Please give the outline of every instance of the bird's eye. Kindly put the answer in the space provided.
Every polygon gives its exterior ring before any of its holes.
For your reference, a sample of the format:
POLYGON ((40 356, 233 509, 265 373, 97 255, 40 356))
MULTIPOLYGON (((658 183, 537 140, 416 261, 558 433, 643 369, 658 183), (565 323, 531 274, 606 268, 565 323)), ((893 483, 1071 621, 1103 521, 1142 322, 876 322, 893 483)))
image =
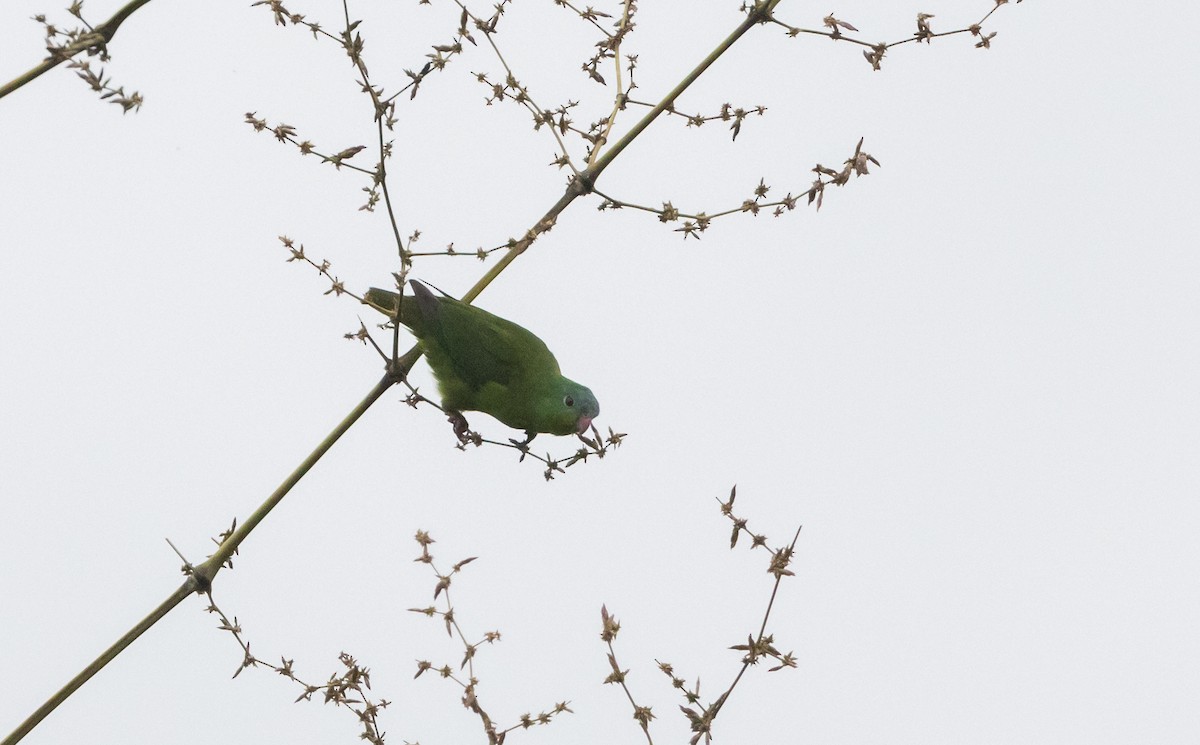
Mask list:
POLYGON ((572 396, 568 395, 563 398, 564 404, 568 407, 573 407, 575 402, 572 396))

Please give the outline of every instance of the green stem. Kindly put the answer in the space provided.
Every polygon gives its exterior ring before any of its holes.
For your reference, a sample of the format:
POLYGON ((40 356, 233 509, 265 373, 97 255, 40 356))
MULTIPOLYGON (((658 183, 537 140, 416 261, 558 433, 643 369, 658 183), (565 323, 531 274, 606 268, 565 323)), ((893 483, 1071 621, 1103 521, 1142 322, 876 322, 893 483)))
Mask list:
POLYGON ((209 590, 217 573, 249 534, 350 427, 399 379, 388 373, 364 398, 257 509, 231 534, 222 542, 217 551, 203 563, 193 569, 192 575, 169 597, 59 690, 3 740, 0 745, 15 745, 59 705, 190 594, 209 590))
POLYGON ((9 735, 2 741, 0 745, 15 745, 57 707, 140 636, 196 589, 194 580, 190 577, 174 593, 78 674, 28 717, 9 735))
POLYGON ((228 536, 224 539, 214 554, 193 570, 198 591, 207 591, 221 568, 234 554, 242 542, 269 513, 353 424, 399 379, 389 374, 384 376, 364 398, 302 462, 257 509, 228 536))
POLYGON ((564 194, 545 214, 531 230, 511 248, 505 254, 461 299, 465 302, 471 302, 510 264, 531 245, 536 237, 552 227, 560 213, 584 192, 576 186, 580 180, 574 179, 564 194))
POLYGON ((563 195, 525 236, 516 242, 494 266, 478 280, 462 298, 463 302, 471 302, 543 233, 553 227, 558 217, 577 197, 590 193, 602 172, 620 155, 622 151, 656 119, 722 55, 750 29, 769 20, 773 11, 782 0, 758 0, 738 27, 730 34, 619 140, 615 143, 592 165, 571 181, 563 195))
POLYGON ((783 0, 759 0, 749 12, 741 24, 731 33, 660 101, 619 140, 608 149, 585 174, 593 183, 615 158, 660 115, 723 54, 751 28, 767 21, 775 8, 783 0))
MULTIPOLYGON (((81 45, 75 49, 70 49, 66 54, 53 56, 20 76, 0 87, 0 98, 20 88, 70 58, 96 44, 81 45)), ((103 41, 98 43, 106 43, 112 40, 116 32, 125 19, 138 9, 150 2, 150 0, 133 0, 120 9, 107 21, 96 28, 94 33, 102 37, 103 41)))

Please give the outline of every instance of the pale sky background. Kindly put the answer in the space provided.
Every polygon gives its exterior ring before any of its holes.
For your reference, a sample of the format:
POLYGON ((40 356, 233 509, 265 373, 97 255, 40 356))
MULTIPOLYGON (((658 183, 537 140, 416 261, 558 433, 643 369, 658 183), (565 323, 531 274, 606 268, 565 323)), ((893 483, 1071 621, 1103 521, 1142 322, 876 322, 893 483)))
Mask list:
MULTIPOLYGON (((453 586, 457 617, 472 636, 503 632, 475 661, 482 703, 503 726, 567 699, 576 713, 508 743, 644 743, 621 690, 601 684, 609 669, 599 636, 601 603, 623 622, 616 650, 638 702, 655 707, 655 743, 687 742, 687 724, 655 660, 669 661, 710 700, 738 670, 737 644, 758 627, 771 587, 764 552, 731 551, 717 501, 738 484, 737 512, 778 547, 803 523, 792 579, 784 583, 768 628, 799 668, 747 674, 715 724, 716 743, 1200 743, 1200 283, 1195 3, 1075 4, 1032 1, 1001 7, 984 28, 999 32, 990 51, 961 36, 895 48, 874 73, 857 47, 756 28, 678 102, 686 112, 766 104, 733 144, 724 125, 659 121, 604 174, 599 188, 629 201, 713 212, 739 204, 763 177, 775 196, 807 189, 813 162, 839 166, 859 138, 884 167, 828 195, 822 211, 722 218, 697 242, 639 212, 596 212, 596 198, 579 201, 479 299, 481 306, 535 330, 603 404, 597 424, 630 434, 622 449, 545 484, 539 467, 497 447, 459 452, 441 415, 403 406, 399 389, 381 399, 250 538, 215 593, 263 658, 292 657, 302 677, 324 681, 345 649, 371 668, 375 695, 395 702, 381 721, 391 743, 484 743, 455 686, 430 674, 414 681, 415 659, 457 663, 462 653, 435 622, 405 611, 431 602, 434 581, 411 536, 425 528, 441 566, 478 555, 453 586)), ((342 51, 243 3, 156 1, 121 27, 107 72, 147 102, 125 117, 60 68, 0 102, 0 735, 8 731, 181 582, 167 537, 196 562, 234 517, 244 518, 372 387, 382 371, 373 352, 340 337, 370 315, 285 256, 275 236, 289 234, 357 291, 389 281, 396 253, 384 215, 361 213, 363 177, 321 165, 242 123, 245 112, 292 125, 326 152, 375 141, 369 109, 342 51)), ((197 597, 185 602, 52 715, 24 742, 357 743, 358 727, 347 711, 294 701, 300 690, 267 670, 232 675, 242 654, 197 597)), ((399 109, 392 170, 402 232, 421 229, 424 249, 490 247, 526 230, 562 192, 553 140, 514 105, 489 106, 470 72, 500 69, 490 50, 472 47, 399 109)), ((497 36, 518 75, 545 107, 575 98, 584 125, 608 113, 608 94, 579 71, 599 34, 546 0, 519 0, 497 36)), ((638 96, 655 101, 739 22, 738 1, 645 2, 624 52, 639 54, 638 96)), ((393 91, 458 22, 453 4, 353 2, 374 80, 393 91)), ((934 31, 969 25, 990 1, 784 3, 779 18, 813 28, 831 9, 874 42, 910 36, 917 10, 935 14, 934 31)), ((42 58, 38 11, 70 20, 54 3, 9 0, 0 7, 0 79, 14 78, 42 58)), ((420 260, 414 274, 460 294, 487 268, 471 258, 420 260)), ((297 0, 293 9, 336 29, 340 3, 297 0)), ((514 434, 478 413, 470 421, 497 440, 514 434)), ((88 0, 89 19, 102 22, 120 3, 88 0)), ((565 456, 572 441, 543 436, 534 445, 565 456)), ((423 363, 413 380, 432 391, 423 363)))

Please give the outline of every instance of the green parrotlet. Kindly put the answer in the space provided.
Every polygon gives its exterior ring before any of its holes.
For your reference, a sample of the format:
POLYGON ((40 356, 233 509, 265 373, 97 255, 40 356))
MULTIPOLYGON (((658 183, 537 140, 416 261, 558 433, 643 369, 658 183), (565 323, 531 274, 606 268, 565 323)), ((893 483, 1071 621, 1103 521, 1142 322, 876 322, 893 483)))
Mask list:
MULTIPOLYGON (((542 340, 521 326, 451 297, 435 294, 422 284, 412 279, 413 295, 402 296, 400 322, 414 332, 438 383, 443 405, 461 439, 467 427, 461 411, 481 411, 526 434, 526 444, 539 433, 562 435, 585 433, 599 412, 599 404, 590 389, 563 376, 555 358, 542 340)), ((394 316, 400 294, 372 287, 366 294, 363 301, 389 316, 394 316)))

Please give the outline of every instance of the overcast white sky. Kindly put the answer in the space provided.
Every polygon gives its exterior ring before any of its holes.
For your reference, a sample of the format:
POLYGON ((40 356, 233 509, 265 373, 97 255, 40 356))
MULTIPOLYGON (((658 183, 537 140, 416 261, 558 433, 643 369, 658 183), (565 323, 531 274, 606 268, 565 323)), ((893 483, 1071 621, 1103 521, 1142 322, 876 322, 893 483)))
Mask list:
MULTIPOLYGON (((545 484, 539 467, 497 447, 459 452, 437 411, 405 407, 399 390, 381 399, 250 538, 215 593, 263 658, 290 657, 304 678, 327 679, 344 649, 371 667, 390 743, 484 743, 451 682, 414 674, 416 659, 457 663, 462 653, 435 622, 405 611, 431 602, 434 581, 410 537, 425 528, 441 566, 478 555, 453 586, 457 618, 474 638, 498 628, 504 639, 477 656, 480 700, 501 725, 567 698, 576 713, 508 742, 642 743, 599 640, 601 603, 622 621, 618 655, 638 702, 655 707, 654 742, 687 742, 687 726, 659 659, 715 697, 738 671, 736 645, 757 628, 772 587, 762 552, 732 551, 716 501, 738 484, 738 512, 777 547, 803 523, 793 578, 784 583, 768 628, 799 668, 746 675, 715 725, 717 743, 1194 743, 1200 740, 1200 393, 1200 272, 1194 3, 1029 3, 1003 6, 985 26, 999 35, 985 52, 963 35, 894 49, 875 73, 855 46, 756 28, 678 101, 686 112, 766 104, 732 144, 723 125, 659 121, 605 173, 599 188, 629 201, 713 212, 741 203, 762 177, 775 195, 807 189, 813 162, 839 166, 859 138, 884 167, 828 195, 822 211, 722 218, 697 242, 636 211, 604 212, 582 199, 480 298, 480 305, 535 330, 601 402, 600 425, 630 434, 622 449, 545 484)), ((178 563, 164 537, 197 562, 234 517, 244 518, 372 387, 382 371, 372 351, 341 339, 364 311, 286 258, 275 236, 289 234, 357 291, 389 281, 396 253, 384 215, 358 212, 365 179, 302 157, 243 123, 245 112, 292 125, 327 152, 375 141, 369 108, 343 52, 242 3, 157 1, 130 18, 112 45, 114 82, 143 92, 145 107, 124 117, 59 68, 0 102, 0 733, 19 721, 179 584, 178 563)), ((292 702, 300 691, 272 672, 251 670, 230 682, 242 653, 197 598, 185 602, 52 715, 24 742, 355 743, 356 721, 331 707, 292 702)), ((424 249, 490 247, 526 230, 562 192, 553 140, 514 105, 488 106, 471 72, 498 73, 494 55, 472 47, 399 109, 392 170, 401 231, 421 230, 424 249)), ((609 94, 579 71, 598 34, 546 0, 519 0, 496 38, 518 75, 544 106, 580 99, 579 123, 606 115, 609 94)), ((624 52, 639 54, 639 96, 655 101, 739 22, 738 2, 645 2, 624 52)), ((353 2, 374 80, 394 90, 457 25, 455 5, 353 2)), ((784 3, 779 18, 813 28, 832 9, 871 42, 910 36, 917 10, 934 14, 934 31, 971 24, 990 1, 784 3)), ((38 11, 69 20, 53 3, 18 0, 0 5, 0 79, 14 78, 42 58, 38 11)), ((488 267, 470 258, 420 260, 415 275, 460 294, 488 267)), ((336 28, 341 3, 297 0, 292 9, 336 28)), ((120 3, 88 0, 89 20, 103 21, 120 3)), ((513 434, 479 414, 471 422, 496 440, 513 434)), ((572 441, 545 436, 534 444, 562 456, 572 441)), ((432 391, 423 363, 413 380, 432 391)))

